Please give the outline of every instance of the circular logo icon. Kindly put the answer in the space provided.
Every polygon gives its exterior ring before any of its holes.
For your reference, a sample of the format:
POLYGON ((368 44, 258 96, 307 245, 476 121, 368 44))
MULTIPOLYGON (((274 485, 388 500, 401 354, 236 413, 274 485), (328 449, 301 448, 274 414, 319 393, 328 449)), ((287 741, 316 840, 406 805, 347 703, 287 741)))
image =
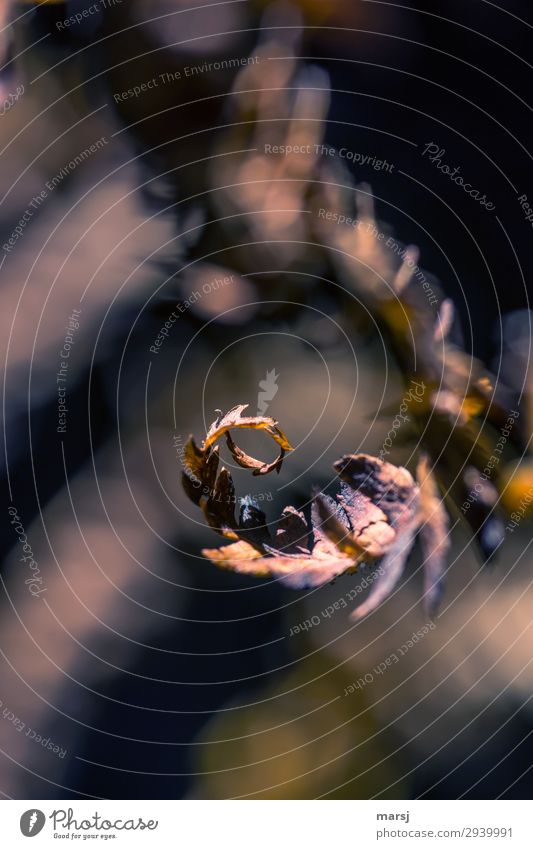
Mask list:
POLYGON ((23 835, 27 837, 33 837, 40 833, 44 826, 46 821, 45 813, 37 809, 31 809, 22 814, 20 821, 20 828, 23 835))

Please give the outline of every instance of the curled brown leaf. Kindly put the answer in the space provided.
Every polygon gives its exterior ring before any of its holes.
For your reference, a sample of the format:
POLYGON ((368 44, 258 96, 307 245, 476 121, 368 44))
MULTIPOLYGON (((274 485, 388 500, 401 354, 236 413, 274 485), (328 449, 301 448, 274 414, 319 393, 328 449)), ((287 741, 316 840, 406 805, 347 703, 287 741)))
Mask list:
POLYGON ((279 444, 282 452, 291 449, 288 440, 275 421, 267 417, 242 417, 245 406, 240 404, 213 422, 200 449, 191 436, 186 448, 184 484, 189 497, 202 508, 209 524, 233 542, 216 549, 204 549, 203 554, 217 566, 248 575, 274 578, 294 589, 318 587, 345 573, 355 572, 361 563, 379 564, 379 574, 366 601, 354 611, 353 616, 359 618, 375 609, 392 591, 399 580, 419 529, 424 533, 422 541, 427 561, 426 591, 432 613, 436 607, 447 548, 447 518, 426 465, 419 464, 422 491, 407 470, 367 454, 346 454, 334 463, 341 487, 334 498, 318 491, 312 500, 310 520, 293 506, 285 507, 272 532, 263 513, 251 497, 243 498, 237 520, 234 509, 234 488, 230 473, 224 467, 220 468, 216 440, 225 435, 232 457, 241 466, 261 475, 278 468, 283 454, 270 465, 247 455, 234 442, 229 432, 233 428, 263 429, 279 444), (198 495, 198 481, 204 489, 198 495))
POLYGON ((225 414, 219 413, 218 417, 211 425, 200 448, 191 434, 185 446, 183 461, 185 470, 182 476, 182 482, 185 492, 192 501, 202 509, 209 525, 224 536, 234 540, 239 538, 236 532, 239 526, 235 517, 235 491, 231 474, 221 465, 216 441, 225 435, 230 452, 238 465, 251 470, 254 475, 263 475, 275 470, 279 472, 285 453, 293 450, 287 438, 274 419, 260 416, 241 416, 248 405, 237 405, 225 414), (240 429, 263 430, 280 446, 280 453, 274 461, 269 463, 250 457, 236 445, 231 437, 230 432, 232 428, 240 429))
POLYGON ((204 451, 210 447, 225 433, 232 429, 260 429, 265 431, 284 451, 288 452, 293 450, 285 435, 273 418, 264 416, 242 416, 242 412, 250 405, 237 405, 224 414, 220 414, 210 427, 203 444, 204 451))

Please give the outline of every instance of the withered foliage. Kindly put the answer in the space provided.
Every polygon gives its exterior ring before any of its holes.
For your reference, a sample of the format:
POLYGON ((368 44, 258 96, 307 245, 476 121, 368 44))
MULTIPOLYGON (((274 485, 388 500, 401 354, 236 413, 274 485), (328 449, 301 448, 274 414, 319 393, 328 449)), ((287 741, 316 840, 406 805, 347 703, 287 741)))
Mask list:
MULTIPOLYGON (((321 492, 313 498, 309 517, 289 505, 272 529, 252 499, 245 499, 236 518, 232 477, 220 464, 216 442, 223 434, 235 463, 261 476, 279 470, 289 444, 272 420, 242 416, 243 406, 236 407, 212 425, 201 448, 190 439, 184 485, 191 499, 202 508, 210 525, 230 540, 226 546, 204 552, 216 565, 255 575, 272 576, 293 587, 318 586, 365 563, 380 571, 368 599, 353 615, 359 616, 373 609, 393 590, 417 535, 424 558, 426 604, 431 613, 438 608, 449 545, 449 514, 464 519, 474 536, 483 562, 494 556, 505 538, 505 514, 520 515, 533 509, 526 500, 533 484, 530 450, 533 373, 528 365, 532 314, 523 314, 519 349, 513 344, 494 373, 465 349, 454 307, 437 281, 421 264, 418 248, 400 243, 386 223, 378 220, 371 187, 365 183, 356 184, 341 158, 322 154, 330 92, 329 80, 324 70, 300 61, 302 32, 283 25, 265 29, 257 53, 270 61, 247 66, 238 72, 228 104, 228 125, 216 136, 216 155, 208 172, 210 225, 203 230, 193 251, 197 260, 223 245, 230 249, 235 270, 261 295, 268 282, 269 320, 291 321, 298 317, 287 304, 312 301, 314 281, 302 291, 293 272, 326 271, 336 285, 327 294, 337 299, 348 334, 371 334, 377 326, 407 388, 414 382, 425 389, 410 408, 409 430, 421 456, 414 481, 409 472, 365 454, 347 455, 335 463, 340 489, 335 499, 321 492), (230 431, 242 428, 263 429, 279 444, 279 456, 271 463, 249 457, 235 442, 230 431), (265 266, 277 270, 255 279, 255 271, 265 266), (371 329, 366 329, 366 313, 372 317, 371 329)), ((250 297, 243 290, 241 319, 247 321, 250 297)), ((518 334, 505 333, 509 347, 518 334)), ((239 303, 239 286, 232 290, 239 303)))
POLYGON ((242 498, 238 518, 235 514, 235 491, 231 474, 220 462, 217 440, 224 435, 233 460, 256 475, 280 470, 284 454, 292 449, 284 433, 272 418, 242 416, 245 406, 239 404, 212 424, 200 448, 190 436, 185 448, 183 484, 188 497, 202 509, 209 525, 232 542, 219 548, 203 550, 203 554, 219 567, 254 576, 275 578, 293 589, 317 587, 329 582, 341 574, 355 572, 360 564, 369 564, 380 569, 367 600, 351 614, 358 618, 372 611, 390 594, 400 578, 417 534, 421 536, 426 568, 425 599, 430 614, 437 610, 448 547, 448 521, 426 458, 421 459, 417 472, 417 484, 407 470, 366 454, 346 454, 334 463, 340 486, 335 498, 321 492, 315 494, 311 502, 310 520, 293 506, 287 506, 271 530, 266 517, 251 497, 242 498), (247 455, 232 440, 230 429, 264 430, 280 447, 280 455, 273 463, 265 463, 247 455))
MULTIPOLYGON (((388 225, 377 218, 372 188, 366 183, 356 184, 341 158, 316 154, 325 138, 330 83, 323 69, 298 61, 299 34, 291 32, 292 43, 284 43, 284 28, 270 30, 261 49, 270 56, 268 76, 261 64, 245 67, 237 75, 230 105, 231 125, 216 138, 223 168, 212 174, 214 212, 224 217, 216 238, 247 245, 239 259, 239 271, 248 273, 276 258, 276 266, 302 270, 329 268, 336 283, 335 296, 342 290, 342 313, 349 332, 360 333, 365 321, 359 304, 371 315, 395 361, 406 387, 414 380, 426 386, 422 402, 412 406, 411 433, 428 457, 446 506, 469 524, 484 563, 494 556, 504 539, 505 514, 521 508, 533 482, 533 465, 530 456, 531 418, 526 415, 533 396, 533 371, 522 363, 503 375, 499 366, 494 373, 464 348, 454 306, 434 276, 423 267, 417 246, 400 243, 388 225), (473 490, 470 479, 475 471, 484 483, 473 490), (225 155, 237 148, 246 151, 237 157, 225 155), (517 473, 516 460, 522 459, 517 473)), ((287 320, 287 300, 301 301, 301 290, 294 291, 294 275, 280 273, 269 278, 269 291, 282 295, 287 320)), ((522 360, 529 362, 531 313, 526 310, 521 318, 522 360)), ((515 327, 504 336, 508 346, 517 335, 515 327)), ((210 242, 201 245, 204 252, 210 250, 210 242)))

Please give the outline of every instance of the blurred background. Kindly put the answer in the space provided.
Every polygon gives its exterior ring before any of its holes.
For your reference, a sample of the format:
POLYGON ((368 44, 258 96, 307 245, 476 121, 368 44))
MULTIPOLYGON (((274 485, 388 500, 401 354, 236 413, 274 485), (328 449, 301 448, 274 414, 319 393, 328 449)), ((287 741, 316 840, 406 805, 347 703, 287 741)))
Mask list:
MULTIPOLYGON (((530 505, 531 368, 530 355, 531 203, 531 7, 525 0, 417 3, 370 0, 234 0, 212 3, 178 0, 72 0, 68 2, 4 2, 0 11, 1 337, 3 350, 3 415, 0 638, 0 791, 7 798, 530 798, 533 790, 530 505), (490 368, 504 408, 521 412, 505 448, 505 469, 514 469, 498 528, 520 513, 491 563, 455 504, 446 594, 434 629, 422 607, 421 553, 415 548, 399 588, 375 613, 355 624, 340 600, 362 583, 360 575, 343 576, 330 587, 295 593, 274 582, 217 570, 200 553, 220 541, 182 491, 183 446, 191 432, 201 439, 219 410, 241 403, 278 419, 295 448, 278 475, 253 478, 244 469, 233 470, 238 495, 254 493, 271 520, 288 504, 306 505, 313 487, 331 483, 333 461, 345 452, 379 453, 402 399, 407 371, 381 307, 400 264, 399 251, 411 243, 419 247, 419 266, 436 296, 436 309, 415 280, 411 320, 416 332, 431 327, 447 297, 455 307, 451 337, 467 373, 490 368), (423 628, 425 633, 383 675, 373 672, 423 628), (344 212, 366 228, 326 220, 324 211, 344 212), (455 167, 477 197, 449 177, 455 167), (371 221, 383 238, 367 238, 371 221)), ((410 425, 400 430, 389 459, 413 470, 422 436, 410 425)), ((270 460, 271 445, 260 434, 244 435, 242 446, 270 460)), ((499 430, 483 419, 483 436, 497 443, 499 430)), ((452 462, 444 450, 438 464, 443 478, 452 462)))

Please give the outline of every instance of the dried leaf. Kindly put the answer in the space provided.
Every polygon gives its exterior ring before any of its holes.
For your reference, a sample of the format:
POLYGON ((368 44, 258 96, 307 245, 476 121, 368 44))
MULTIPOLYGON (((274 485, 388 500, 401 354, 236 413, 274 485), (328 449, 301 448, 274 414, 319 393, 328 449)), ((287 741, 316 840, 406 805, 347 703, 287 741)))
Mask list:
POLYGON ((366 455, 346 455, 334 465, 345 478, 336 500, 322 493, 317 493, 312 504, 310 529, 303 514, 292 507, 286 507, 279 521, 273 542, 244 539, 245 530, 236 530, 246 545, 226 546, 218 550, 204 550, 203 554, 217 564, 246 574, 268 575, 295 589, 317 587, 329 582, 341 574, 355 571, 360 563, 383 559, 384 578, 376 582, 374 589, 376 603, 385 595, 392 576, 396 582, 395 567, 399 575, 412 545, 417 524, 418 489, 407 471, 366 455), (363 489, 382 501, 388 512, 381 509, 363 489))
POLYGON ((219 463, 218 453, 214 451, 208 454, 198 447, 192 434, 184 445, 183 463, 185 471, 182 477, 183 485, 189 497, 198 506, 203 493, 213 491, 216 479, 219 463))
POLYGON ((441 588, 447 550, 448 520, 424 458, 419 465, 420 489, 407 470, 367 454, 345 455, 335 462, 334 467, 340 479, 340 490, 334 498, 321 492, 316 493, 312 502, 310 525, 303 513, 291 506, 285 507, 272 537, 265 516, 251 497, 242 498, 238 522, 233 509, 234 491, 232 477, 225 468, 219 469, 219 457, 213 442, 225 433, 233 457, 239 464, 255 473, 264 473, 265 467, 271 472, 281 458, 273 464, 265 464, 248 456, 235 445, 229 433, 232 427, 248 427, 265 430, 282 446, 290 445, 274 420, 264 417, 242 417, 244 406, 239 405, 217 420, 210 428, 202 449, 190 438, 185 454, 188 470, 185 476, 186 491, 203 510, 210 525, 234 542, 216 549, 204 549, 203 554, 217 566, 248 575, 273 578, 294 589, 315 588, 331 581, 341 574, 355 572, 361 563, 379 564, 379 574, 366 601, 353 612, 352 617, 358 619, 374 610, 392 591, 399 581, 419 528, 426 557, 426 598, 431 610, 435 611, 441 588), (193 489, 192 474, 208 489, 200 496, 193 489))
POLYGON ((210 526, 226 537, 235 538, 235 490, 232 478, 228 470, 222 467, 216 479, 214 488, 204 497, 200 504, 210 526))
POLYGON ((324 532, 318 506, 318 499, 326 496, 316 496, 311 509, 311 526, 312 534, 311 547, 299 546, 294 538, 297 526, 304 538, 310 536, 304 516, 292 507, 285 508, 281 522, 291 527, 290 531, 282 529, 282 533, 276 536, 276 542, 281 538, 290 540, 289 546, 293 546, 295 553, 285 553, 283 548, 270 546, 264 547, 270 556, 270 574, 292 589, 302 589, 320 586, 329 582, 344 572, 353 570, 356 565, 354 557, 344 554, 328 537, 324 532), (289 534, 288 538, 284 537, 285 532, 289 534))
POLYGON ((354 565, 352 559, 343 555, 338 552, 330 554, 318 551, 308 555, 277 555, 270 558, 270 574, 284 585, 293 589, 304 589, 318 587, 330 582, 343 573, 353 570, 354 565))
MULTIPOLYGON (((465 457, 482 475, 493 454, 491 425, 501 434, 509 429, 507 454, 514 447, 523 450, 531 432, 525 421, 524 386, 531 383, 531 369, 527 370, 531 332, 531 312, 525 311, 505 321, 503 357, 498 360, 496 376, 465 350, 451 299, 446 299, 436 280, 421 268, 412 251, 394 238, 383 239, 387 229, 375 219, 370 187, 362 185, 356 189, 357 227, 339 228, 332 222, 318 225, 324 243, 332 248, 330 256, 344 285, 351 288, 361 297, 388 341, 407 386, 415 378, 428 388, 421 403, 412 405, 410 426, 416 428, 419 442, 431 458, 439 484, 458 507, 468 496, 462 481, 465 457), (509 419, 516 419, 515 410, 521 410, 520 425, 509 428, 509 419)), ((484 509, 480 499, 475 506, 462 513, 474 534, 485 562, 495 554, 504 539, 504 523, 492 508, 484 509)), ((509 509, 506 493, 506 481, 500 466, 493 473, 492 487, 499 499, 499 508, 509 509)), ((347 218, 354 215, 352 203, 337 188, 334 203, 322 201, 321 205, 340 210, 347 218)), ((325 180, 321 196, 330 200, 331 190, 325 180)), ((353 309, 353 319, 358 320, 358 313, 353 309)))
MULTIPOLYGON (((381 509, 393 527, 410 523, 418 510, 418 490, 411 475, 406 469, 366 454, 344 456, 334 463, 334 468, 342 481, 349 485, 348 489, 342 489, 342 496, 349 499, 353 492, 367 496, 370 501, 381 509)), ((357 502, 352 509, 357 510, 357 502)), ((361 517, 357 517, 358 523, 361 517)))
POLYGON ((269 473, 275 469, 279 472, 285 452, 293 450, 283 432, 277 425, 276 421, 269 417, 242 417, 242 413, 248 405, 238 405, 224 415, 220 414, 218 418, 210 427, 203 444, 199 447, 191 434, 185 446, 183 461, 185 470, 182 476, 182 484, 187 495, 196 505, 201 507, 209 525, 224 536, 233 539, 238 539, 237 528, 241 533, 246 530, 245 525, 238 525, 235 518, 235 492, 232 478, 228 470, 220 466, 218 448, 214 443, 225 433, 229 449, 238 464, 253 471, 253 475, 269 473), (248 456, 232 441, 229 431, 232 428, 260 429, 265 431, 280 447, 280 455, 271 463, 266 463, 248 456))
POLYGON ((407 558, 413 546, 416 530, 414 525, 397 536, 393 544, 379 566, 379 577, 373 582, 371 591, 365 601, 354 610, 351 615, 351 619, 360 619, 367 615, 374 610, 390 595, 397 584, 403 572, 407 558))
POLYGON ((248 455, 234 443, 229 431, 226 434, 226 439, 229 451, 237 464, 243 468, 252 470, 253 475, 263 475, 275 470, 279 473, 283 459, 285 455, 285 450, 281 449, 280 453, 276 459, 270 463, 266 463, 256 459, 248 455))
POLYGON ((283 450, 288 452, 293 450, 285 435, 282 430, 278 427, 278 423, 270 417, 254 416, 246 416, 244 417, 240 414, 250 405, 237 405, 225 414, 220 414, 217 420, 213 422, 209 429, 203 444, 203 450, 205 451, 219 439, 223 434, 232 429, 238 428, 253 429, 261 429, 266 431, 272 438, 283 450))
POLYGON ((265 545, 271 543, 271 538, 264 512, 260 510, 254 500, 252 496, 247 496, 241 500, 241 506, 239 515, 238 532, 240 537, 260 548, 265 545))
POLYGON ((280 520, 279 520, 275 538, 275 549, 286 554, 295 554, 310 550, 310 531, 303 512, 297 511, 293 506, 289 506, 284 509, 280 520))
POLYGON ((269 569, 264 557, 260 551, 252 545, 244 540, 240 540, 229 545, 213 549, 203 549, 202 554, 213 563, 221 568, 230 569, 230 570, 259 577, 265 577, 269 575, 269 569))
POLYGON ((279 522, 274 545, 265 542, 259 547, 243 537, 238 543, 215 549, 204 549, 202 553, 216 565, 244 574, 264 577, 269 576, 294 589, 301 589, 323 585, 354 566, 352 560, 336 550, 334 545, 328 541, 323 545, 316 545, 312 551, 306 547, 309 541, 309 529, 304 516, 292 507, 286 507, 279 522))
POLYGON ((410 473, 405 469, 369 455, 345 455, 333 465, 343 481, 341 497, 346 501, 348 514, 359 530, 358 541, 365 542, 369 553, 382 558, 379 567, 379 576, 374 582, 369 596, 352 614, 352 618, 359 619, 376 609, 393 590, 401 576, 408 556, 412 548, 419 521, 419 491, 410 473))
POLYGON ((351 490, 344 482, 341 486, 341 492, 337 497, 337 504, 325 496, 321 495, 317 496, 316 501, 321 520, 321 527, 330 541, 334 542, 338 549, 353 558, 355 562, 368 562, 379 559, 386 553, 396 538, 396 532, 388 522, 386 515, 366 496, 355 490, 351 490), (332 504, 337 507, 335 514, 331 508, 332 504), (343 515, 346 517, 344 521, 338 518, 343 515))

